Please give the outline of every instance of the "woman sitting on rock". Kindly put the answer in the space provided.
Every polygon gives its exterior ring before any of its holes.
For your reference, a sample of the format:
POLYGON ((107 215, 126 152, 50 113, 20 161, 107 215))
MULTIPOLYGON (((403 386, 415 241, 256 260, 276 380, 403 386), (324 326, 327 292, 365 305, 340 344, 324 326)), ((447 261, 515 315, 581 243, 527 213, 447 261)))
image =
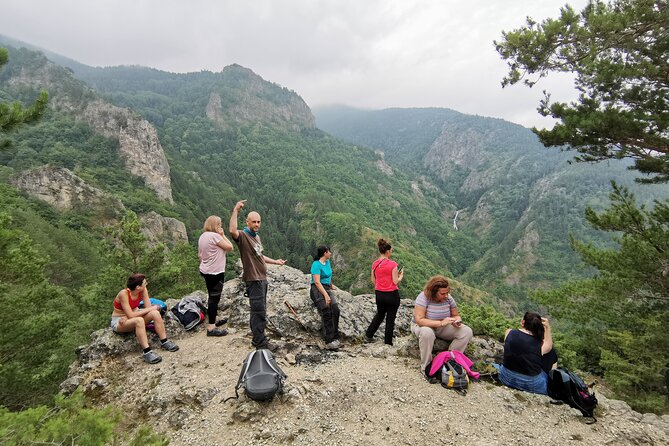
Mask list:
POLYGON ((426 366, 432 361, 433 346, 437 337, 446 340, 452 340, 449 349, 464 352, 469 342, 473 336, 473 332, 471 328, 463 324, 455 301, 450 294, 450 285, 448 279, 440 275, 429 278, 423 290, 417 297, 415 301, 412 325, 412 331, 418 338, 421 357, 421 370, 424 374, 426 366))
POLYGON ((508 329, 505 336, 503 365, 498 367, 500 381, 510 387, 533 393, 547 394, 548 372, 557 366, 557 355, 553 347, 551 329, 548 320, 533 312, 526 312, 521 322, 521 329, 508 329))
POLYGON ((332 269, 330 263, 331 252, 328 246, 322 245, 317 248, 317 253, 311 267, 311 280, 310 297, 321 315, 322 319, 326 348, 330 350, 336 350, 341 346, 338 329, 340 313, 339 307, 332 291, 337 289, 332 282, 332 269))
POLYGON ((125 333, 134 331, 137 339, 143 350, 143 360, 154 365, 163 359, 153 351, 149 345, 145 326, 153 320, 155 331, 158 335, 163 349, 173 352, 180 349, 174 342, 168 340, 164 323, 161 315, 159 305, 151 305, 147 287, 148 283, 144 274, 136 274, 129 277, 126 289, 120 290, 113 302, 114 309, 111 318, 111 327, 114 332, 125 333), (144 308, 140 309, 139 305, 143 300, 144 308))

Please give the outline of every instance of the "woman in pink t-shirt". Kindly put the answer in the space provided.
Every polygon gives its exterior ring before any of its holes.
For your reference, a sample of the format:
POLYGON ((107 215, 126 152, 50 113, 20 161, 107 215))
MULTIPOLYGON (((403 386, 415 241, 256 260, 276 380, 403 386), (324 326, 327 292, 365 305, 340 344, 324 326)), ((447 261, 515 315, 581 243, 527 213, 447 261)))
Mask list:
POLYGON ((395 261, 390 259, 392 252, 392 246, 382 238, 377 243, 379 251, 379 257, 372 263, 371 280, 375 287, 375 291, 377 311, 368 328, 365 335, 365 342, 373 342, 373 338, 377 330, 384 319, 386 323, 385 327, 384 344, 393 345, 393 336, 395 320, 400 303, 400 298, 398 286, 402 279, 404 273, 395 261))
POLYGON ((205 281, 208 293, 208 319, 207 336, 224 336, 228 334, 227 330, 216 328, 227 321, 225 320, 216 321, 218 305, 221 297, 224 281, 224 277, 226 265, 226 253, 233 249, 232 243, 226 238, 223 231, 220 217, 216 216, 209 216, 206 220, 203 227, 203 232, 198 241, 198 256, 200 261, 199 270, 205 281))

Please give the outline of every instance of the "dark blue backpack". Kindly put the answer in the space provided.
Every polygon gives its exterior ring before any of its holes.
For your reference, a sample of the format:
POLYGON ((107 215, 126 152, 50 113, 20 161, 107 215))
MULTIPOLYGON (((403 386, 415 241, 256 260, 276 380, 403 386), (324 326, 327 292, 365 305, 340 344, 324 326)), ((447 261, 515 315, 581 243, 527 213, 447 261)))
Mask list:
MULTIPOLYGON (((167 306, 165 302, 159 299, 154 298, 150 298, 150 302, 152 305, 156 305, 160 306, 160 313, 162 317, 164 317, 167 311, 167 306)), ((147 324, 146 328, 151 331, 155 331, 155 325, 153 320, 147 324)), ((144 308, 144 301, 142 300, 139 305, 139 308, 144 308)))
POLYGON ((578 409, 584 417, 593 418, 589 424, 596 422, 594 411, 597 406, 597 400, 594 394, 580 377, 563 367, 559 367, 550 371, 548 385, 548 393, 551 398, 566 403, 571 407, 578 409))

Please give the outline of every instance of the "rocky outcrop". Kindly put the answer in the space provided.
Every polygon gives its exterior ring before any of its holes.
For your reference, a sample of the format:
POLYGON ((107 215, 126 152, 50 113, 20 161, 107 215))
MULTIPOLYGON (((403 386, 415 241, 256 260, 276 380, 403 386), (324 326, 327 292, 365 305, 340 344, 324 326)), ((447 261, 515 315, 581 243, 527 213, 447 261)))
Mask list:
POLYGON ((266 81, 252 71, 239 65, 234 64, 224 68, 222 75, 223 81, 220 89, 211 92, 205 111, 207 117, 226 127, 233 124, 240 125, 256 124, 260 123, 287 130, 296 131, 315 127, 315 119, 307 105, 301 97, 294 92, 275 84, 266 81))
MULTIPOLYGON (((227 281, 219 312, 229 317, 229 335, 221 338, 206 338, 202 325, 191 332, 185 332, 169 316, 166 322, 168 334, 181 348, 175 353, 160 351, 156 338, 150 342, 163 357, 161 364, 149 365, 142 362, 139 348, 132 335, 121 336, 106 328, 93 333, 91 343, 77 350, 78 358, 62 388, 66 394, 80 387, 95 404, 119 406, 130 420, 149 416, 153 427, 168 435, 174 445, 207 444, 229 445, 290 444, 370 444, 421 444, 435 438, 446 438, 447 444, 458 444, 464 438, 468 444, 490 445, 517 444, 535 445, 576 443, 585 446, 636 444, 659 445, 669 443, 669 417, 634 412, 623 402, 609 399, 598 392, 597 424, 587 426, 577 411, 565 405, 552 405, 548 397, 516 391, 484 380, 471 384, 465 397, 427 382, 418 371, 417 343, 408 331, 412 302, 402 301, 394 346, 361 343, 359 339, 374 311, 372 296, 355 296, 342 292, 335 293, 342 309, 341 329, 345 347, 336 352, 324 351, 320 333, 320 320, 308 297, 308 275, 288 267, 269 266, 268 334, 279 348, 275 356, 288 376, 283 393, 269 403, 258 403, 243 396, 232 400, 242 362, 251 348, 248 330, 248 302, 238 279, 227 281), (283 303, 284 299, 292 303, 304 327, 283 303)), ((489 360, 500 356, 501 344, 494 340, 475 338, 471 350, 471 357, 489 360)), ((199 291, 193 295, 206 301, 206 293, 199 291)), ((444 350, 446 344, 438 344, 435 349, 444 350)))
POLYGON ((142 178, 147 186, 156 192, 160 199, 173 203, 171 187, 170 168, 154 127, 147 121, 138 116, 130 110, 114 106, 98 98, 95 92, 82 82, 74 78, 68 70, 43 58, 40 63, 14 70, 10 79, 6 81, 8 86, 16 89, 27 88, 48 90, 50 95, 49 106, 66 111, 89 124, 94 131, 110 139, 118 140, 120 156, 125 166, 132 174, 142 178))
POLYGON ((119 143, 119 154, 126 168, 134 175, 143 179, 147 187, 155 191, 160 199, 173 203, 171 187, 170 168, 165 154, 158 138, 155 128, 147 121, 139 117, 130 110, 117 107, 100 100, 96 100, 89 103, 84 110, 82 117, 96 131, 109 138, 118 139, 119 143))
POLYGON ((155 244, 161 242, 171 244, 182 242, 188 242, 188 237, 186 228, 184 223, 177 219, 169 217, 165 217, 153 211, 140 216, 142 231, 150 244, 155 244))
POLYGON ((61 211, 75 209, 103 207, 107 209, 110 217, 116 216, 125 209, 122 203, 117 199, 99 189, 89 185, 82 179, 66 168, 51 166, 45 166, 22 172, 11 180, 11 183, 29 195, 51 204, 61 211))
POLYGON ((394 172, 392 168, 385 160, 384 152, 380 151, 375 151, 375 154, 379 156, 380 158, 375 162, 375 166, 382 172, 388 176, 393 176, 394 172))

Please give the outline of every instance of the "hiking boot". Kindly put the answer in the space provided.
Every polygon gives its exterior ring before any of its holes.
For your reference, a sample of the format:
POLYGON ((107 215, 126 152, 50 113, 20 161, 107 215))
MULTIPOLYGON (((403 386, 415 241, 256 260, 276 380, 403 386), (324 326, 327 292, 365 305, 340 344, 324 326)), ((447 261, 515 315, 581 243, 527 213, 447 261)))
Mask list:
POLYGON ((215 326, 218 327, 219 327, 227 323, 228 322, 228 318, 222 318, 215 322, 215 326))
POLYGON ((220 337, 225 336, 229 333, 226 329, 222 329, 216 328, 212 330, 207 330, 206 335, 207 336, 220 337))
POLYGON ((273 343, 268 342, 266 343, 256 347, 256 350, 265 349, 269 350, 270 352, 275 353, 278 349, 278 345, 273 343))
POLYGON ((364 339, 364 343, 373 343, 374 341, 373 337, 369 337, 365 336, 364 339))
POLYGON ((336 350, 340 348, 341 346, 341 342, 338 340, 336 339, 330 342, 325 345, 325 348, 329 350, 336 350))
POLYGON ((174 352, 179 350, 179 348, 173 341, 169 340, 165 341, 167 342, 161 343, 161 347, 166 350, 171 351, 169 352, 174 352))
POLYGON ((158 355, 154 352, 151 349, 151 351, 144 353, 143 356, 144 361, 150 364, 154 364, 158 363, 162 361, 162 357, 158 355))

